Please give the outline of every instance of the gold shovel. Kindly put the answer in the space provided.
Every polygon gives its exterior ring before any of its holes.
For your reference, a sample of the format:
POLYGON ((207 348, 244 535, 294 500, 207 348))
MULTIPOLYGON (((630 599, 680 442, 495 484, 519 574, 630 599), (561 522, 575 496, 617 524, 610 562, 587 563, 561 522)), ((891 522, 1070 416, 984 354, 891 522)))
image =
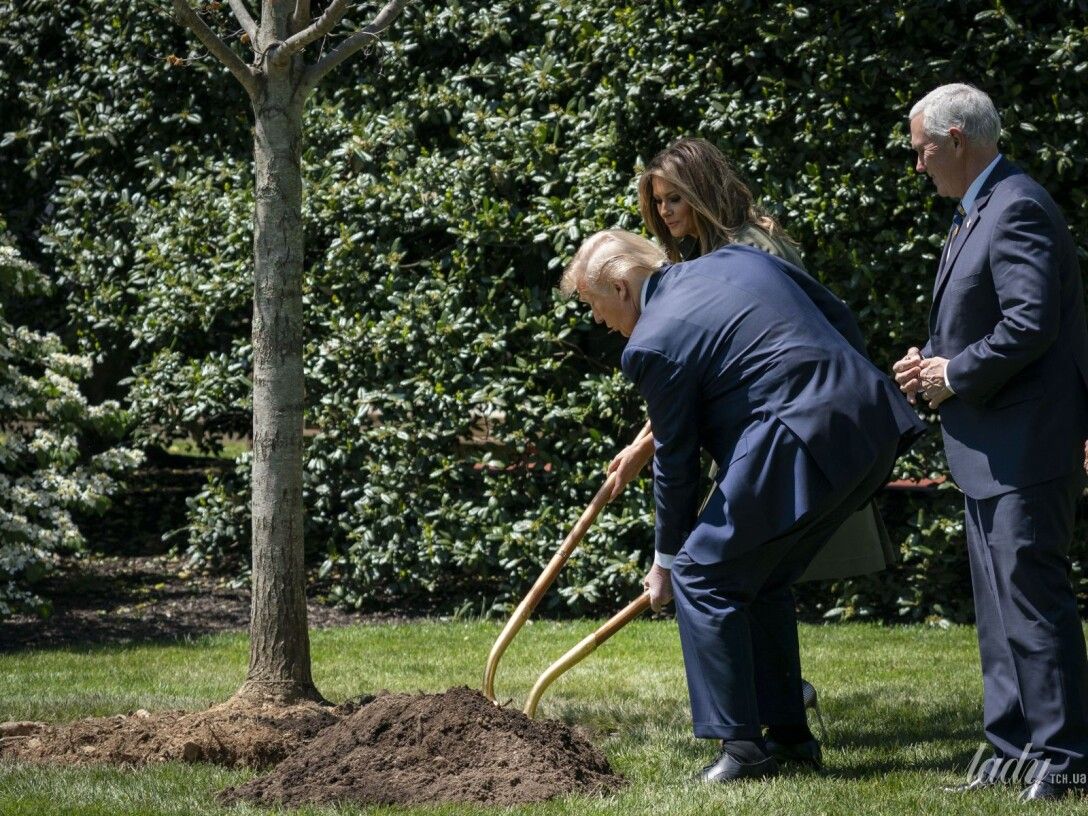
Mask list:
POLYGON ((646 591, 591 634, 585 638, 556 661, 539 677, 532 689, 523 710, 529 718, 533 718, 539 701, 544 692, 555 679, 585 658, 620 629, 650 607, 650 592, 646 591))
MULTIPOLYGON (((488 700, 495 701, 494 684, 498 663, 509 644, 518 633, 573 552, 601 510, 609 501, 617 477, 614 472, 605 481, 532 587, 515 610, 493 645, 485 668, 483 691, 488 700)), ((624 625, 647 608, 650 599, 647 593, 618 613, 599 629, 580 643, 552 665, 538 680, 531 693, 524 712, 532 718, 540 697, 554 679, 580 661, 624 625)), ((645 427, 635 441, 640 441, 649 430, 645 427)))

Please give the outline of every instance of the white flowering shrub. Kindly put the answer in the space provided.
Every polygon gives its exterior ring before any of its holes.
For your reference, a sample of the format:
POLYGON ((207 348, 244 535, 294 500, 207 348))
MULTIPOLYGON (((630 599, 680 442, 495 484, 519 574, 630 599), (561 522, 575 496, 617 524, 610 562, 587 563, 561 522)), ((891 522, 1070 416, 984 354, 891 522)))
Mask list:
POLYGON ((89 406, 77 384, 91 373, 90 357, 68 354, 59 337, 12 325, 6 318, 5 307, 11 300, 42 294, 48 286, 34 266, 20 257, 2 237, 3 224, 0 220, 0 619, 18 611, 48 612, 49 604, 33 590, 60 554, 81 550, 85 543, 72 512, 101 512, 119 487, 118 478, 141 463, 142 453, 115 444, 126 431, 126 415, 115 402, 89 406))

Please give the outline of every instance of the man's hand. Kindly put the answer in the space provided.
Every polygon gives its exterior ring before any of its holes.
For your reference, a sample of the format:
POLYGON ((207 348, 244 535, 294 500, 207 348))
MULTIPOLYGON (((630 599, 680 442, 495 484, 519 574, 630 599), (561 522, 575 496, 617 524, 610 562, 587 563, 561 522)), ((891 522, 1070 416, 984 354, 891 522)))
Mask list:
POLYGON ((1085 452, 1084 467, 1087 474, 1088 472, 1088 440, 1086 440, 1085 445, 1085 452))
POLYGON ((654 453, 654 443, 652 435, 647 434, 638 438, 616 455, 607 468, 607 474, 617 473, 618 477, 608 501, 614 500, 628 483, 637 476, 652 458, 654 453))
POLYGON ((651 611, 658 612, 666 605, 672 601, 673 596, 671 582, 671 571, 654 564, 644 578, 643 587, 650 592, 651 611))
POLYGON ((920 353, 920 349, 916 347, 911 347, 905 356, 893 365, 894 378, 901 390, 905 393, 910 404, 916 404, 916 394, 921 388, 921 367, 923 360, 920 353))
POLYGON ((948 359, 940 357, 933 357, 922 361, 920 369, 921 389, 925 397, 929 402, 929 408, 935 409, 953 394, 946 384, 945 372, 948 359))

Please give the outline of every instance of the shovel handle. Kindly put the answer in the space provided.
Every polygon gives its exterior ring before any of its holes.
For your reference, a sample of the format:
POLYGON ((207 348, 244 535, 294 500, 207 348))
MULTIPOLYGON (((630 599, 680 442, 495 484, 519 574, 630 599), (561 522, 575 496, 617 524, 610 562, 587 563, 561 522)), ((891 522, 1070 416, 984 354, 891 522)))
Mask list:
POLYGON ((492 647, 485 669, 483 692, 486 698, 495 702, 494 681, 498 663, 509 644, 520 630, 552 583, 603 507, 608 503, 617 478, 615 474, 611 474, 594 497, 549 563, 511 616, 492 647))
POLYGON ((524 708, 524 713, 530 718, 534 717, 540 699, 547 688, 562 674, 581 661, 628 623, 650 607, 650 593, 646 591, 591 634, 581 641, 545 670, 532 688, 524 708))
MULTIPOLYGON (((507 647, 530 616, 603 507, 608 503, 618 478, 617 473, 613 472, 607 478, 549 563, 509 619, 493 645, 486 664, 483 685, 483 693, 488 700, 495 702, 494 683, 498 664, 507 647)), ((640 442, 653 433, 648 421, 640 430, 632 444, 640 442)))

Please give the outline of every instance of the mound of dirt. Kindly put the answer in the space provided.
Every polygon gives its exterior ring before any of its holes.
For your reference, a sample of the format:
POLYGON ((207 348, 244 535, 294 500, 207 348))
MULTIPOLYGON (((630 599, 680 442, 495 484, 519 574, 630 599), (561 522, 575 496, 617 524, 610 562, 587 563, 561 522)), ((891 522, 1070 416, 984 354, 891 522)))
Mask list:
POLYGON ((603 793, 619 788, 624 779, 613 772, 604 756, 579 732, 560 722, 531 720, 521 712, 497 707, 477 691, 459 687, 440 694, 385 694, 358 702, 359 708, 316 736, 304 749, 287 758, 270 774, 220 793, 223 804, 244 800, 267 805, 282 804, 290 806, 344 802, 364 804, 411 804, 453 802, 500 805, 536 802, 571 793, 603 793))
POLYGON ((289 706, 263 706, 239 700, 232 700, 200 712, 173 711, 150 713, 142 710, 130 715, 86 719, 59 725, 28 722, 0 724, 0 757, 27 762, 52 762, 64 764, 101 763, 139 765, 164 761, 207 762, 225 766, 266 768, 275 765, 324 728, 338 722, 343 712, 313 702, 289 706))

